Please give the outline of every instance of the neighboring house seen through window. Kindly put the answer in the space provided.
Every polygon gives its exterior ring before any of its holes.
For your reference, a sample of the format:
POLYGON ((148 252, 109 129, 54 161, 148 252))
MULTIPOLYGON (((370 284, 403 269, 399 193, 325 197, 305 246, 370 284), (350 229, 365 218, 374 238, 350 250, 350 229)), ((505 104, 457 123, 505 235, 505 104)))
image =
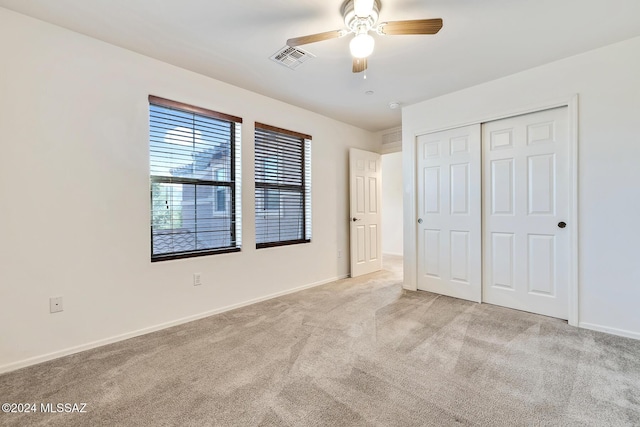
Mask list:
POLYGON ((240 232, 240 189, 235 175, 239 170, 240 128, 242 120, 236 117, 156 97, 149 96, 150 130, 151 232, 152 261, 187 257, 239 250, 241 245, 240 232))
POLYGON ((264 124, 255 123, 255 190, 256 222, 256 247, 259 248, 309 242, 311 237, 311 136, 278 128, 264 124))

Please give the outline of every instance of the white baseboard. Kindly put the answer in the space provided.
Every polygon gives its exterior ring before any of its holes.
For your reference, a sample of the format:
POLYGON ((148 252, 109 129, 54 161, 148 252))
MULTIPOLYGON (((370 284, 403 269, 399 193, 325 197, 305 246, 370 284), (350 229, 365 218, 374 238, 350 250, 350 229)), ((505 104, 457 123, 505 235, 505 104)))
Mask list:
POLYGON ((400 253, 384 252, 382 254, 384 257, 385 255, 396 256, 402 257, 403 255, 404 254, 400 253))
POLYGON ((175 320, 107 338, 76 346, 43 355, 37 356, 0 366, 0 374, 9 372, 48 361, 80 352, 143 335, 204 318, 250 305, 267 300, 294 293, 310 288, 319 286, 349 277, 348 274, 316 282, 250 300, 175 320))
POLYGON ((583 322, 579 322, 579 327, 586 329, 607 333, 618 336, 640 340, 640 333, 631 331, 625 330, 609 327, 583 322))

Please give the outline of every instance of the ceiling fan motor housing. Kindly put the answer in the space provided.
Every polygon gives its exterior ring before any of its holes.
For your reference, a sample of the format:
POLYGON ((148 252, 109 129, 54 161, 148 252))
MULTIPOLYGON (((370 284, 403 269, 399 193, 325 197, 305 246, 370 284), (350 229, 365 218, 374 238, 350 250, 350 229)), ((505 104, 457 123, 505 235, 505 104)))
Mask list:
POLYGON ((365 27, 368 32, 377 23, 381 6, 380 0, 375 0, 373 6, 371 13, 368 17, 358 17, 355 13, 354 4, 354 0, 347 0, 342 6, 341 11, 346 26, 354 33, 358 34, 363 32, 363 27, 365 27))

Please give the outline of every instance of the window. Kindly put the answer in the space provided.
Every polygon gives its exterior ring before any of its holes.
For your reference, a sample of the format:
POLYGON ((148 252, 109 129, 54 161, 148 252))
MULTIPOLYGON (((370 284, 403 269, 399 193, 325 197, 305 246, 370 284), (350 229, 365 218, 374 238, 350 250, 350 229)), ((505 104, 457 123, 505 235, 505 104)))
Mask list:
POLYGON ((156 261, 240 250, 241 245, 240 218, 240 181, 236 171, 240 171, 240 130, 242 119, 156 97, 150 95, 150 136, 151 226, 151 260, 156 261))
POLYGON ((226 212, 227 200, 227 193, 225 189, 223 188, 218 188, 216 191, 216 212, 226 212))
POLYGON ((256 247, 260 248, 283 245, 309 242, 311 238, 311 136, 262 124, 255 123, 255 186, 256 220, 256 247))
POLYGON ((280 195, 278 190, 276 190, 265 188, 264 191, 264 209, 268 211, 279 211, 280 207, 280 195))
MULTIPOLYGON (((225 188, 218 188, 216 191, 216 200, 215 198, 216 207, 215 212, 226 212, 226 207, 228 202, 227 197, 227 192, 225 188)), ((216 169, 214 175, 215 181, 223 181, 227 178, 225 178, 224 169, 216 169)))

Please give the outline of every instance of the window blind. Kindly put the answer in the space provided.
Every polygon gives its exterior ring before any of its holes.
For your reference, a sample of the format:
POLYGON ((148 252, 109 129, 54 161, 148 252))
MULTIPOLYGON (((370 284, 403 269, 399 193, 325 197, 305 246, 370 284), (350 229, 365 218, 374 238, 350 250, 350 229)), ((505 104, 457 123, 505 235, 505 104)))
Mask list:
POLYGON ((310 136, 256 122, 255 129, 255 176, 256 244, 257 248, 309 242, 311 238, 311 161, 310 136))
POLYGON ((150 154, 151 206, 151 257, 153 261, 239 250, 241 242, 238 210, 240 191, 236 176, 239 166, 239 149, 238 136, 242 119, 235 117, 156 97, 149 96, 150 130, 149 134, 150 154))

